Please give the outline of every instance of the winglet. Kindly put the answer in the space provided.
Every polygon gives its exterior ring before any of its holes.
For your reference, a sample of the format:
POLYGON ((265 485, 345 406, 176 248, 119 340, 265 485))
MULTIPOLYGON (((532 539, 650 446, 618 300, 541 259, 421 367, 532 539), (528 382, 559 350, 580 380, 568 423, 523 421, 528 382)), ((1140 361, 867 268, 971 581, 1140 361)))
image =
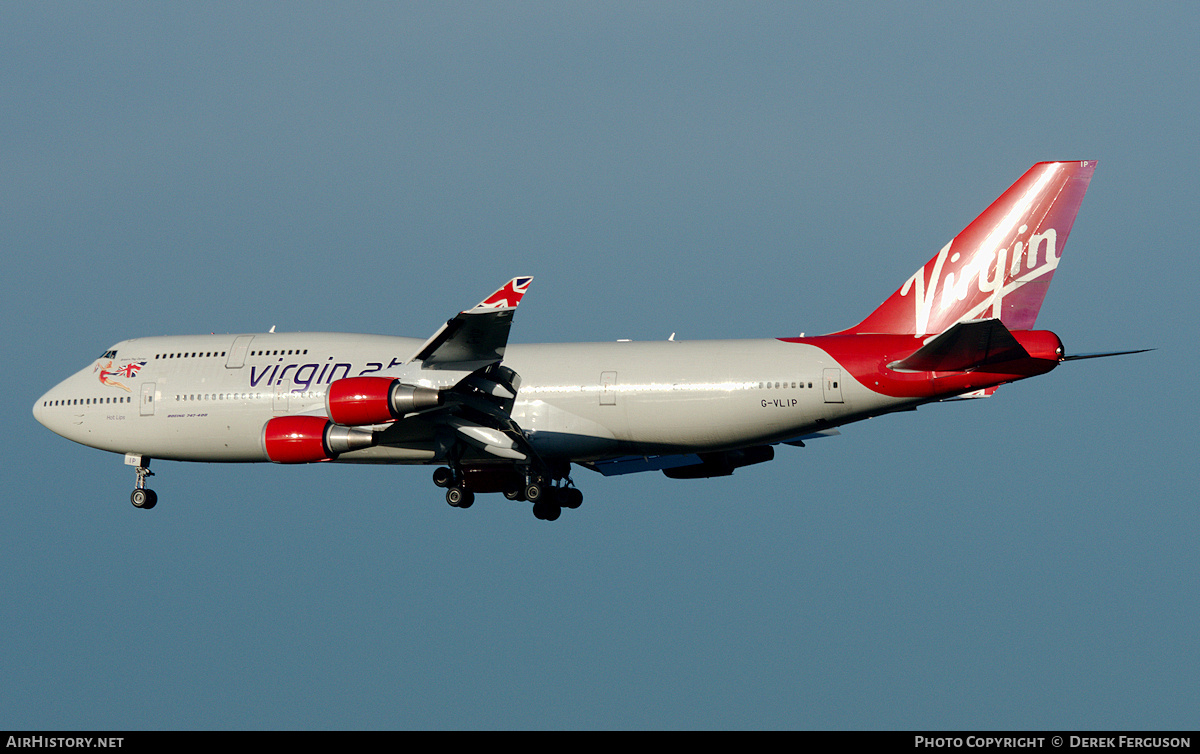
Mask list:
POLYGON ((448 321, 423 344, 409 361, 422 361, 428 367, 440 365, 476 368, 481 365, 499 362, 503 357, 514 311, 533 279, 529 276, 514 278, 474 307, 464 311, 448 321))
POLYGON ((505 285, 486 298, 470 310, 468 312, 484 309, 507 309, 516 308, 520 301, 527 291, 534 277, 526 276, 513 278, 505 285))

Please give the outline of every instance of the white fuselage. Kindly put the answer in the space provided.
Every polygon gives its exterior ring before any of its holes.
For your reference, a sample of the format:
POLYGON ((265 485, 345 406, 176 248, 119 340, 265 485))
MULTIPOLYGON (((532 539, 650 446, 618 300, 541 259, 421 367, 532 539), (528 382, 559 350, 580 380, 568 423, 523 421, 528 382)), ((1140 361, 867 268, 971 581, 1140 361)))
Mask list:
MULTIPOLYGON (((618 456, 713 451, 777 442, 920 401, 884 397, 859 383, 823 350, 806 344, 766 340, 508 345, 503 362, 520 376, 520 386, 511 415, 541 454, 571 461, 594 460, 618 456)), ((112 452, 172 460, 244 462, 266 461, 261 432, 270 418, 296 414, 325 415, 326 389, 335 380, 364 374, 395 377, 407 383, 445 388, 469 373, 425 368, 409 360, 423 341, 413 338, 325 333, 143 337, 125 341, 42 396, 34 406, 36 420, 67 439, 112 452)), ((404 433, 376 447, 343 454, 338 461, 391 463, 432 463, 441 461, 445 451, 434 426, 406 420, 404 433)))

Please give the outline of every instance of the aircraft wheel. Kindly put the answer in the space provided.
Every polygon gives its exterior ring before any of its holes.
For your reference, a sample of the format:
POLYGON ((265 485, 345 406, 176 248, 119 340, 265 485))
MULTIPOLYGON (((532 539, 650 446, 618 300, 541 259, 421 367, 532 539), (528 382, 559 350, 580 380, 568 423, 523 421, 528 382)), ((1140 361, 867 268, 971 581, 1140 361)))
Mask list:
POLYGON ((507 490, 502 494, 509 500, 520 501, 525 499, 523 491, 519 489, 512 490, 507 490))
POLYGON ((438 467, 433 473, 433 481, 436 486, 443 488, 449 488, 453 482, 453 472, 448 467, 438 467))
POLYGON ((531 502, 536 503, 543 497, 545 490, 543 486, 538 482, 531 482, 524 490, 525 499, 531 502))
POLYGON ((583 500, 583 495, 581 491, 576 488, 568 488, 563 490, 562 495, 562 506, 571 509, 577 509, 581 504, 583 500))
POLYGON ((136 507, 145 510, 154 508, 157 503, 157 495, 153 490, 142 488, 134 490, 131 494, 131 503, 136 507))
POLYGON ((561 514, 561 507, 550 503, 538 502, 533 507, 533 515, 540 520, 553 521, 557 520, 561 514))
POLYGON ((474 494, 464 488, 455 486, 448 489, 445 496, 448 504, 453 507, 464 508, 468 508, 474 503, 474 494))

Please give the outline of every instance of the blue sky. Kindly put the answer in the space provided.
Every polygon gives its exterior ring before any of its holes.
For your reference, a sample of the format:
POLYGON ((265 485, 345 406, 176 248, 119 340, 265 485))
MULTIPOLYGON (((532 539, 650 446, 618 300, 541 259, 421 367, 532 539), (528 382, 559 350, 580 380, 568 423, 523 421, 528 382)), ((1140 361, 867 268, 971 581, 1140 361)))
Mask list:
POLYGON ((601 3, 3 4, 0 8, 0 299, 11 361, 0 551, 3 591, 0 726, 25 729, 388 728, 1194 728, 1200 703, 1195 629, 1200 623, 1195 407, 1197 165, 1196 10, 1189 4, 1006 3, 1002 4, 601 3), (1075 352, 1155 346, 1153 354, 1071 364, 981 400, 873 420, 724 479, 674 482, 656 473, 609 479, 578 470, 585 505, 550 525, 495 495, 462 512, 447 507, 425 468, 155 463, 159 508, 146 514, 127 503, 134 476, 120 457, 68 443, 33 422, 36 397, 120 339, 152 334, 324 330, 422 336, 517 273, 537 277, 516 318, 513 342, 790 336, 839 330, 860 320, 1035 161, 1096 158, 1100 163, 1039 320, 1075 352))

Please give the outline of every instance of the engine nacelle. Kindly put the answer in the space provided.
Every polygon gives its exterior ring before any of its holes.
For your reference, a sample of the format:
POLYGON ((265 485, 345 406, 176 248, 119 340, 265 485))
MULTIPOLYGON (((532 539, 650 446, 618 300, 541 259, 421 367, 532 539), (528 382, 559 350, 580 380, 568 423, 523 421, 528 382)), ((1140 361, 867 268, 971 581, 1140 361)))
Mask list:
POLYGON ((277 463, 306 463, 331 460, 342 453, 369 447, 375 444, 373 433, 367 430, 335 424, 324 417, 308 416, 283 416, 270 419, 264 426, 262 436, 262 446, 268 459, 277 463))
POLYGON ((409 413, 438 406, 440 402, 439 390, 432 388, 406 385, 393 378, 370 376, 342 378, 331 383, 327 392, 326 405, 330 419, 337 424, 353 426, 380 424, 394 421, 409 413))

